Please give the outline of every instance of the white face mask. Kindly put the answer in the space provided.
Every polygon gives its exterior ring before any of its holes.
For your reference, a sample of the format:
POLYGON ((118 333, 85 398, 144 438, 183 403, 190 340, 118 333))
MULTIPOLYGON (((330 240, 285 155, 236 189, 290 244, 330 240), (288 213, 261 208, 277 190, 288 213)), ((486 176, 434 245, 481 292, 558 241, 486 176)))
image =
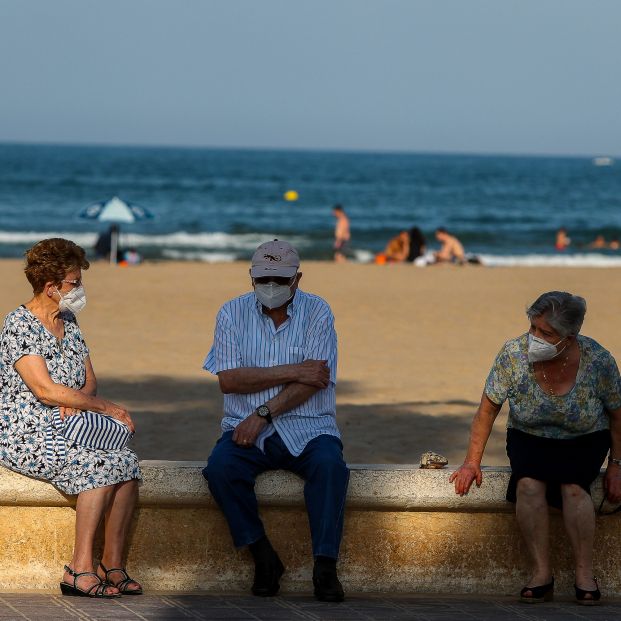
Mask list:
POLYGON ((565 347, 560 351, 557 351, 557 347, 564 339, 562 338, 557 344, 552 344, 529 333, 528 338, 528 356, 529 362, 537 362, 551 360, 564 351, 565 347))
POLYGON ((269 309, 279 308, 289 301, 293 296, 290 285, 280 285, 274 282, 270 282, 263 284, 255 284, 255 294, 259 302, 264 306, 269 309))
POLYGON ((60 297, 59 306, 59 311, 64 312, 68 311, 76 315, 86 307, 86 297, 84 288, 81 284, 64 295, 57 289, 56 290, 60 297))

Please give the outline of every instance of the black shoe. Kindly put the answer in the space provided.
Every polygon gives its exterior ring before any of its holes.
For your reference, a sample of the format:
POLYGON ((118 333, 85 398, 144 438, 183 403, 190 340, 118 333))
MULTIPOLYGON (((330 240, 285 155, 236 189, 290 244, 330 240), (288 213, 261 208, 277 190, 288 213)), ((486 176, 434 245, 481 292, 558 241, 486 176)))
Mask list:
POLYGON ((337 576, 336 567, 326 567, 315 563, 313 574, 314 595, 319 601, 332 602, 342 602, 344 599, 344 593, 343 588, 337 576))
POLYGON ((585 590, 578 587, 574 584, 576 598, 576 602, 581 605, 590 606, 595 606, 601 604, 601 593, 598 587, 597 579, 593 578, 595 582, 596 586, 596 590, 585 590))
POLYGON ((255 562, 255 568, 254 581, 252 587, 252 591, 253 595, 263 597, 275 596, 278 592, 280 587, 279 581, 285 570, 285 568, 275 550, 268 561, 264 560, 255 562))
POLYGON ((520 601, 526 603, 540 603, 552 601, 554 592, 554 578, 553 576, 550 583, 543 585, 532 587, 527 586, 522 589, 520 595, 520 601), (531 593, 530 595, 526 595, 527 591, 531 593))

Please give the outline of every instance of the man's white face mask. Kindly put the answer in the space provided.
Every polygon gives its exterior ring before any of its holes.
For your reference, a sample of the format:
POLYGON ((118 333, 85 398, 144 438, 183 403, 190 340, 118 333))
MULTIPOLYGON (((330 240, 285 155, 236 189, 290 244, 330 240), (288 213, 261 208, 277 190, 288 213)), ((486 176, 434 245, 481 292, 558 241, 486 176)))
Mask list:
POLYGON ((255 294, 259 302, 264 306, 269 309, 279 308, 288 302, 292 298, 294 294, 291 290, 295 277, 294 275, 288 284, 279 284, 272 281, 265 283, 254 283, 255 294))

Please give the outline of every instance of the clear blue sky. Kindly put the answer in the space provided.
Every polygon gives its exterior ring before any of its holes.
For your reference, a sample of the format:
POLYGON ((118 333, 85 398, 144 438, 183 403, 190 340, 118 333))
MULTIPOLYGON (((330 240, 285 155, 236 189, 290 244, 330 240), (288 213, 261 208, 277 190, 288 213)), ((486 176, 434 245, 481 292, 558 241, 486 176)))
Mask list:
POLYGON ((199 146, 582 154, 621 154, 621 2, 614 0, 307 0, 103 0, 0 0, 0 141, 194 145, 199 146))

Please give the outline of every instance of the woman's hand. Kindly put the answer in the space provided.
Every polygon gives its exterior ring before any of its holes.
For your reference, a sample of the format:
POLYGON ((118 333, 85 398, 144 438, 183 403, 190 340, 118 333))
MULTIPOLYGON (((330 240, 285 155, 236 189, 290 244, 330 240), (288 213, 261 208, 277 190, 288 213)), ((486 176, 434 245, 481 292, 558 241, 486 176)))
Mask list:
POLYGON ((125 424, 129 429, 133 433, 135 433, 135 427, 127 409, 119 405, 109 401, 104 401, 105 407, 103 413, 125 424))
POLYGON ((82 410, 74 408, 61 406, 59 408, 59 414, 62 421, 64 421, 66 417, 74 416, 81 413, 83 411, 82 410))
POLYGON ((469 491, 473 482, 476 481, 477 487, 480 487, 482 482, 482 472, 479 464, 466 462, 460 468, 452 473, 449 479, 450 483, 455 482, 455 493, 461 496, 466 495, 469 491))

